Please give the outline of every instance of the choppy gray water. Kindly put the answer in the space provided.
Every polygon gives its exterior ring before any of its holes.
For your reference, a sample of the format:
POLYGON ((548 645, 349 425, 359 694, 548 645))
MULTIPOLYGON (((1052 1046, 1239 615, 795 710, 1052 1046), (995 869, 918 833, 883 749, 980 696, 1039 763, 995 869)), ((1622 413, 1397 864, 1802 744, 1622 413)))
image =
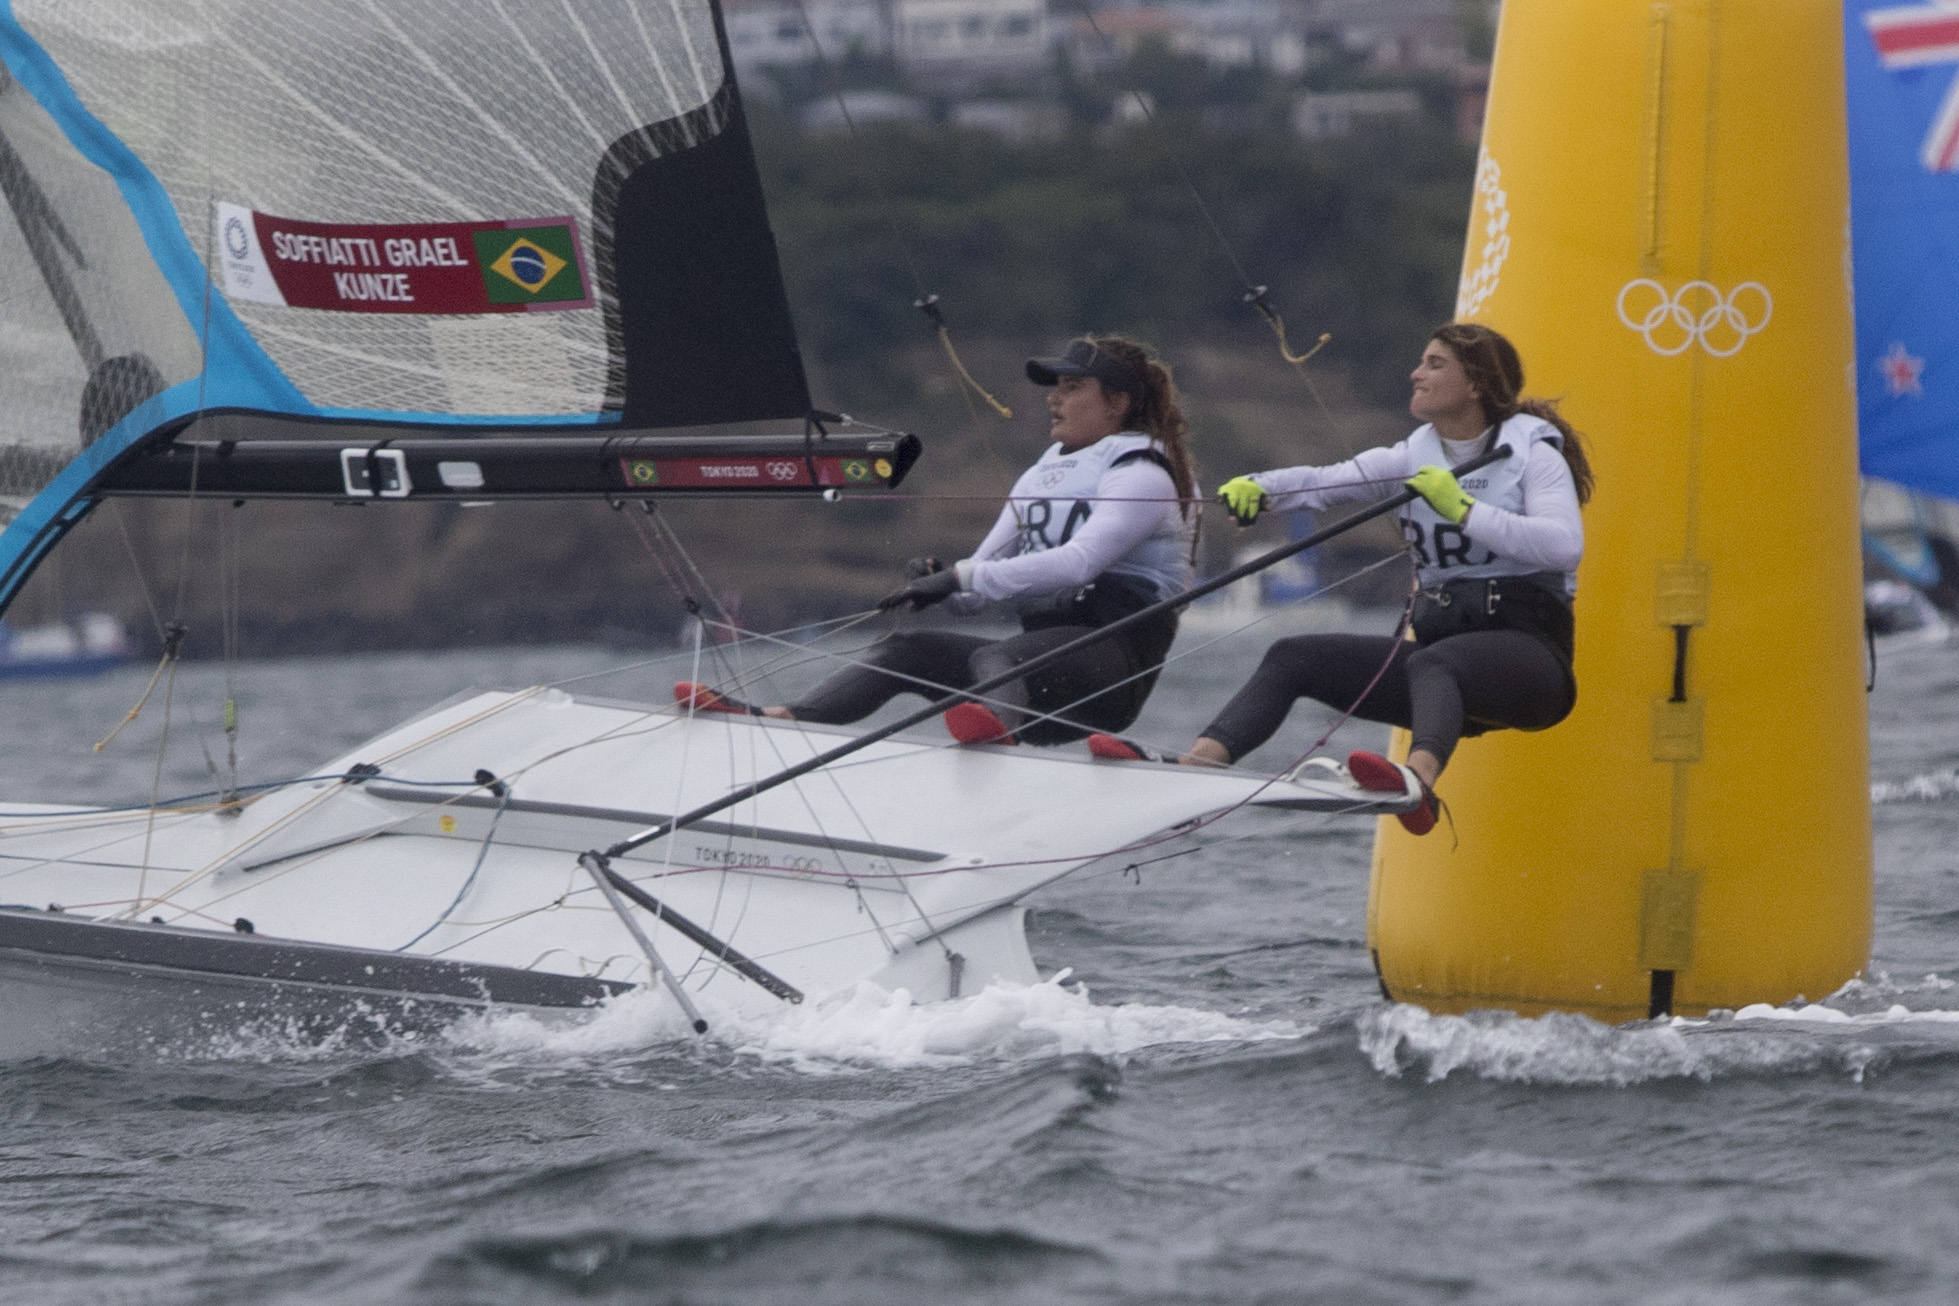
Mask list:
MULTIPOLYGON (((0 1064, 0 1300, 42 1303, 1169 1301, 1726 1302, 1948 1301, 1959 1294, 1959 1013, 1959 891, 1959 646, 1888 653, 1873 704, 1879 899, 1875 978, 1832 1001, 1845 1015, 1613 1029, 1574 1017, 1438 1019, 1379 1001, 1362 941, 1368 826, 1249 815, 1188 857, 1078 879, 1040 897, 1031 930, 1043 974, 1072 966, 1069 980, 917 1010, 876 993, 722 1029, 706 1044, 667 1041, 630 1010, 572 1036, 494 1019, 433 1044, 354 1050, 250 1039, 141 1058, 0 1064)), ((595 648, 247 663, 235 669, 244 780, 296 775, 402 717, 468 687, 553 682, 630 660, 595 648)), ((154 784, 162 698, 102 757, 89 750, 141 693, 148 667, 85 683, 0 684, 0 797, 142 800, 154 784)), ((187 666, 177 682, 162 792, 200 791, 224 768, 223 667, 187 666)), ((1143 729, 1168 742, 1200 725, 1263 645, 1255 636, 1173 668, 1143 729)), ((660 698, 685 664, 670 662, 572 685, 608 697, 660 698)), ((1302 710, 1269 756, 1304 746, 1320 721, 1302 710)), ((1360 747, 1379 733, 1351 726, 1340 742, 1360 747)))

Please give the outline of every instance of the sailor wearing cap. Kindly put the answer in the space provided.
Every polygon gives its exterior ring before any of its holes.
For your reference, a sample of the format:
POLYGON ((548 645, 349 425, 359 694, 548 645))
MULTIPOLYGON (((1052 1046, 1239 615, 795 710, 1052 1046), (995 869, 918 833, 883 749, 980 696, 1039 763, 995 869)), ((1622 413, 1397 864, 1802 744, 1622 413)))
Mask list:
MULTIPOLYGON (((1272 737, 1298 698, 1309 697, 1359 718, 1411 728, 1414 738, 1405 769, 1367 750, 1350 753, 1346 769, 1361 788, 1408 792, 1407 772, 1419 782, 1425 801, 1398 819, 1418 836, 1433 828, 1439 808, 1432 788, 1461 738, 1500 728, 1543 730, 1563 720, 1575 704, 1572 601, 1584 542, 1580 506, 1589 499, 1594 479, 1579 436, 1548 401, 1523 397, 1524 365, 1511 342, 1480 324, 1448 323, 1434 331, 1412 377, 1411 413, 1426 423, 1403 442, 1327 467, 1293 467, 1232 479, 1218 495, 1243 522, 1268 506, 1282 511, 1385 498, 1406 487, 1420 494, 1402 520, 1420 588, 1412 613, 1413 643, 1399 637, 1331 634, 1286 638, 1271 646, 1257 671, 1180 760, 1190 765, 1229 765, 1272 737), (1511 455, 1459 482, 1449 469, 1506 445, 1511 455)), ((1088 740, 1092 752, 1105 758, 1164 760, 1137 743, 1099 734, 1088 740)))
MULTIPOLYGON (((943 568, 935 559, 913 559, 910 582, 879 606, 915 611, 943 602, 962 616, 999 603, 1017 614, 1023 633, 999 641, 946 629, 897 632, 874 644, 860 660, 786 706, 750 707, 687 681, 676 686, 676 698, 699 709, 742 712, 828 724, 856 722, 902 692, 953 701, 960 691, 1188 588, 1191 572, 1195 473, 1170 371, 1136 342, 1117 335, 1075 339, 1059 357, 1029 359, 1025 371, 1032 382, 1048 388, 1050 446, 1018 480, 990 532, 971 555, 943 568)), ((1126 727, 1140 712, 1176 632, 1176 615, 1166 611, 991 692, 984 701, 953 702, 944 716, 947 728, 962 743, 1056 744, 1126 727)))

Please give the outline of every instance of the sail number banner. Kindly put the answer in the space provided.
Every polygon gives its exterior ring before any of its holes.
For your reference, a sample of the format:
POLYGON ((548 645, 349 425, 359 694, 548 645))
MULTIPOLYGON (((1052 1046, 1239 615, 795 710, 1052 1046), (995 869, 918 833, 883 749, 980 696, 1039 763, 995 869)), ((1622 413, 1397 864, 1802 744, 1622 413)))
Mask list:
POLYGON ((593 306, 575 218, 567 216, 461 223, 366 224, 321 223, 273 216, 227 203, 217 204, 216 233, 224 290, 231 300, 348 312, 452 315, 575 309, 593 306))

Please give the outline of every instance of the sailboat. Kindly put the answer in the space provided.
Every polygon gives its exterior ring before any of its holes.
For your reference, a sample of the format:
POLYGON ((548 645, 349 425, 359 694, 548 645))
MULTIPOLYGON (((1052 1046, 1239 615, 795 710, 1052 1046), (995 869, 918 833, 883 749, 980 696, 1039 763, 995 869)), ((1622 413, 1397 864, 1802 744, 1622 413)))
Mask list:
MULTIPOLYGON (((170 496, 394 504, 581 497, 637 506, 670 495, 813 495, 898 485, 923 452, 917 436, 859 425, 812 407, 718 9, 713 0, 571 0, 549 7, 439 0, 387 7, 351 0, 16 0, 0 9, 0 187, 14 220, 0 235, 18 279, 5 328, 17 356, 0 409, 0 607, 74 524, 106 499, 170 496), (723 434, 719 428, 772 423, 781 434, 723 434)), ((1022 929, 1027 894, 1059 877, 1247 805, 1362 812, 1406 810, 1419 795, 1363 795, 1333 767, 1278 778, 836 730, 517 687, 439 706, 294 780, 159 808, 0 804, 0 1056, 168 1037, 171 1030, 262 1017, 397 1029, 500 1006, 575 1020, 634 988, 661 987, 698 1030, 707 1012, 816 1000, 867 980, 928 1002, 1038 978, 1022 929)))
POLYGON ((1866 623, 1875 646, 1890 647, 1942 644, 1952 636, 1951 616, 1959 614, 1959 533, 1959 503, 1870 477, 1863 482, 1860 515, 1865 557, 1875 563, 1879 574, 1865 582, 1866 623))

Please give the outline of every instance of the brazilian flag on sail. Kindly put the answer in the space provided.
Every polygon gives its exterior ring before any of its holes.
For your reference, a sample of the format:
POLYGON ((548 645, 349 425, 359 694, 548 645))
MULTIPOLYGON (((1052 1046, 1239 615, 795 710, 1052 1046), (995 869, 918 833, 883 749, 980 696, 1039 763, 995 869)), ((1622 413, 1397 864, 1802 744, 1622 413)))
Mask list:
POLYGON ((513 229, 473 231, 472 235, 486 291, 491 304, 521 304, 581 301, 588 298, 577 260, 572 230, 568 225, 547 225, 513 229))

